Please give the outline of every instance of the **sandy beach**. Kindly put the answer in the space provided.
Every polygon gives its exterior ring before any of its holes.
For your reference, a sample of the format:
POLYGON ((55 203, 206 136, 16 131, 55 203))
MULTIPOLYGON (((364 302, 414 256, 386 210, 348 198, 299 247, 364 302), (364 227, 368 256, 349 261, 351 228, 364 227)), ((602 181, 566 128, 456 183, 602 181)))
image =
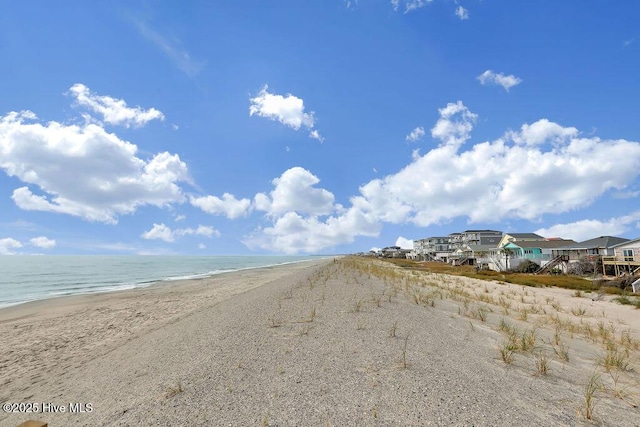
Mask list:
POLYGON ((375 259, 340 258, 229 273, 204 279, 169 283, 136 290, 50 300, 0 309, 0 402, 29 404, 40 413, 24 414, 0 412, 0 426, 14 426, 27 419, 44 420, 51 426, 372 426, 472 425, 505 426, 640 425, 640 310, 617 304, 607 295, 593 302, 591 295, 555 288, 535 288, 402 269, 375 259))

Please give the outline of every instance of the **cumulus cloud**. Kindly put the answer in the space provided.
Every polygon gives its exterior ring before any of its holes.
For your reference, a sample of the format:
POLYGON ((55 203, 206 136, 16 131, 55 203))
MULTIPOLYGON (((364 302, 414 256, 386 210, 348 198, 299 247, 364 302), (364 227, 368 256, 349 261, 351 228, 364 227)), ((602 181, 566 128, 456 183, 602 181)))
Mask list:
POLYGON ((116 224, 118 215, 133 213, 139 206, 152 205, 160 207, 185 200, 179 182, 190 182, 186 164, 175 154, 161 152, 146 160, 137 157, 137 146, 116 136, 98 125, 90 123, 83 125, 67 125, 53 121, 44 124, 40 123, 31 111, 12 112, 0 117, 0 167, 9 175, 28 185, 14 189, 12 199, 20 209, 62 213, 80 217, 86 220, 116 224))
POLYGON ((361 212, 357 209, 352 208, 339 215, 333 215, 322 221, 316 216, 303 216, 295 212, 288 212, 278 218, 272 226, 261 229, 245 238, 244 243, 251 249, 264 249, 289 254, 304 252, 309 253, 317 253, 340 244, 352 243, 356 236, 378 236, 381 226, 374 218, 361 212))
POLYGON ((469 14, 468 10, 461 6, 459 6, 456 8, 455 15, 461 20, 465 20, 469 19, 469 14))
POLYGON ((460 146, 470 138, 470 133, 477 119, 477 115, 471 112, 460 100, 455 103, 448 103, 446 107, 439 109, 440 118, 431 130, 431 134, 434 139, 439 139, 443 145, 450 146, 456 148, 460 146))
POLYGON ((273 180, 272 182, 275 187, 269 194, 259 193, 255 196, 255 205, 256 209, 267 212, 272 217, 291 211, 303 214, 318 215, 327 215, 334 211, 334 195, 325 189, 313 187, 321 181, 310 172, 300 167, 293 167, 284 172, 280 177, 273 180))
POLYGON ((164 114, 155 108, 145 110, 138 106, 129 108, 124 100, 113 98, 109 96, 101 96, 91 92, 89 88, 82 84, 76 83, 70 89, 71 95, 75 98, 78 105, 86 107, 92 111, 99 114, 103 117, 103 121, 112 125, 121 125, 127 127, 133 126, 138 127, 143 126, 148 122, 152 120, 164 120, 164 114))
POLYGON ((525 125, 517 132, 509 132, 494 141, 475 144, 465 152, 460 149, 469 138, 476 116, 460 102, 440 109, 440 118, 432 130, 432 135, 444 143, 421 156, 416 154, 411 162, 398 172, 369 182, 360 187, 360 195, 351 199, 353 207, 382 221, 393 223, 413 223, 419 227, 443 223, 457 217, 467 217, 470 223, 495 222, 505 218, 536 220, 549 213, 557 214, 585 207, 606 192, 626 188, 640 175, 637 166, 640 162, 640 143, 626 140, 602 140, 596 137, 580 138, 578 130, 544 120, 525 125))
POLYGON ((17 249, 22 247, 23 245, 18 241, 12 238, 3 238, 1 239, 0 240, 0 255, 9 255, 14 254, 13 249, 17 249))
POLYGON ((268 85, 264 85, 256 97, 250 99, 251 104, 249 110, 250 116, 256 115, 260 117, 264 117, 273 121, 277 121, 297 131, 302 127, 309 131, 309 136, 322 142, 323 138, 315 128, 314 130, 315 121, 314 112, 306 113, 303 99, 297 97, 291 94, 286 94, 285 96, 274 94, 268 92, 268 85))
POLYGON ((256 210, 265 212, 265 218, 271 222, 269 226, 259 228, 244 238, 243 243, 251 249, 261 249, 290 254, 302 252, 316 253, 341 244, 350 243, 358 236, 377 236, 382 225, 371 215, 354 208, 346 209, 335 202, 334 195, 325 189, 316 187, 320 180, 309 171, 300 167, 294 167, 283 172, 281 176, 273 180, 274 190, 269 193, 259 193, 255 196, 254 205, 256 210))
POLYGON ((510 88, 517 85, 523 81, 521 79, 513 75, 505 75, 502 73, 496 73, 491 70, 487 70, 479 76, 477 78, 482 85, 497 85, 501 86, 508 92, 510 88))
POLYGON ((587 219, 565 224, 557 224, 547 228, 540 228, 534 232, 544 236, 569 238, 579 242, 593 238, 597 236, 609 235, 618 236, 622 235, 634 228, 640 228, 640 211, 636 211, 630 214, 605 220, 587 219))
POLYGON ((412 130, 410 134, 407 135, 405 139, 410 142, 415 142, 422 138, 425 134, 425 131, 423 127, 416 127, 416 128, 412 130))
POLYGON ((395 246, 398 246, 403 249, 413 249, 413 240, 407 239, 402 236, 399 236, 395 242, 395 246))
POLYGON ((55 239, 50 239, 44 236, 41 236, 30 239, 30 244, 33 246, 38 247, 44 249, 50 249, 56 246, 56 242, 55 239))
POLYGON ((172 230, 172 229, 163 223, 159 224, 154 223, 152 229, 141 234, 141 237, 148 240, 158 239, 167 242, 174 242, 177 238, 189 235, 198 235, 208 237, 219 237, 220 235, 219 231, 210 226, 206 226, 200 225, 196 228, 184 228, 172 230))
POLYGON ((211 195, 200 197, 190 196, 189 200, 192 205, 199 208, 207 213, 215 215, 223 215, 230 219, 234 219, 243 216, 247 216, 250 211, 251 205, 251 201, 245 198, 238 200, 232 194, 224 193, 221 199, 211 195))
POLYGON ((579 133, 578 129, 571 127, 563 127, 556 123, 551 122, 547 119, 541 119, 532 124, 524 124, 519 132, 508 132, 507 137, 517 144, 521 144, 533 146, 545 143, 562 144, 573 138, 577 137, 579 133))

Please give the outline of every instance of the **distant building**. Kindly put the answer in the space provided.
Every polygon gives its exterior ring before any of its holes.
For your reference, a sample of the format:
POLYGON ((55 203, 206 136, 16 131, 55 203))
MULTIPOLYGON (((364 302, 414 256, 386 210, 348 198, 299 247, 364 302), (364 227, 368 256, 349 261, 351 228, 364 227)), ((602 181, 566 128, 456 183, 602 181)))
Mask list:
POLYGON ((413 251, 414 259, 421 261, 441 261, 446 262, 449 254, 449 237, 444 237, 429 237, 424 239, 414 240, 414 246, 413 251))

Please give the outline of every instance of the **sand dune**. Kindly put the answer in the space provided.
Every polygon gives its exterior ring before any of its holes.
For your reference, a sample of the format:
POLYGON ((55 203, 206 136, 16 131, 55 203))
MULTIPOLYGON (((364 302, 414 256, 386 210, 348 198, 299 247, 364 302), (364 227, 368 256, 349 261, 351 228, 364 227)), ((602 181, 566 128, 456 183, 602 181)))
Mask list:
POLYGON ((4 338, 0 354, 0 400, 12 402, 91 403, 91 413, 0 414, 0 426, 13 426, 29 418, 47 420, 50 426, 97 425, 271 426, 332 425, 476 425, 543 426, 596 424, 627 426, 640 424, 638 407, 640 311, 603 299, 595 302, 566 290, 533 288, 457 277, 407 271, 376 260, 345 258, 227 274, 211 278, 110 294, 54 300, 0 310, 0 332, 4 338), (590 405, 585 402, 590 379, 598 384, 590 405))

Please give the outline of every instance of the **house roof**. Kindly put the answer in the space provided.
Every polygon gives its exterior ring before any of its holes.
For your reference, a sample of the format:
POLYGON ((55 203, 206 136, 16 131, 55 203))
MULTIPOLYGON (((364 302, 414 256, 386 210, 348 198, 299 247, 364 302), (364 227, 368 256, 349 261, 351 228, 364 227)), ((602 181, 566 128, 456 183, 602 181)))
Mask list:
POLYGON ((502 234, 502 232, 501 231, 491 230, 465 230, 464 233, 491 233, 502 234))
POLYGON ((545 238, 535 233, 505 233, 508 235, 516 239, 538 239, 542 240, 545 238))
POLYGON ((562 240, 540 241, 525 241, 511 242, 507 245, 513 245, 517 246, 521 248, 538 248, 542 249, 555 248, 570 246, 577 243, 575 241, 568 239, 570 240, 562 240))
POLYGON ((496 236, 481 236, 480 239, 480 246, 487 245, 491 245, 495 248, 500 241, 502 237, 496 236))
POLYGON ((619 247, 617 246, 622 246, 628 244, 640 243, 640 238, 635 238, 637 239, 628 240, 624 242, 618 243, 610 247, 612 248, 619 247))
POLYGON ((561 247, 563 249, 582 249, 605 248, 610 248, 614 246, 619 244, 628 242, 629 239, 612 236, 601 236, 596 238, 561 247))

